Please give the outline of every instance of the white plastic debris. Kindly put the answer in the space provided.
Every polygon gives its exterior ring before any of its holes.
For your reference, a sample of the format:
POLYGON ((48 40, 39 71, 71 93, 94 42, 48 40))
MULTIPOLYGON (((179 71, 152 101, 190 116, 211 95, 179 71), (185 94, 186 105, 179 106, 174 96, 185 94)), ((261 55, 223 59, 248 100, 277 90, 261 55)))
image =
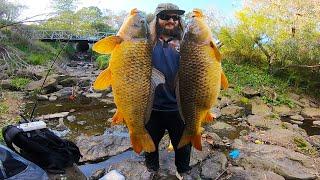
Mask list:
POLYGON ((125 180, 125 177, 116 170, 113 170, 109 172, 101 178, 98 180, 125 180))

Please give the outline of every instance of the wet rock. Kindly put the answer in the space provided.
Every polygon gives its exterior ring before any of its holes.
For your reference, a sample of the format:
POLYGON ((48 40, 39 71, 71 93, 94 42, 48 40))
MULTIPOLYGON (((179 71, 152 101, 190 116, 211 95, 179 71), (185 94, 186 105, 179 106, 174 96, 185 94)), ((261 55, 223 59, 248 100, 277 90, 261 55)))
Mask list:
POLYGON ((88 98, 101 98, 102 97, 102 93, 85 93, 85 96, 88 98))
POLYGON ((242 91, 243 96, 248 97, 246 98, 251 98, 255 96, 260 96, 260 92, 257 91, 249 87, 245 87, 242 91))
POLYGON ((217 121, 212 125, 210 127, 213 132, 228 131, 235 131, 236 129, 236 128, 226 123, 219 121, 217 121))
POLYGON ((271 171, 266 171, 259 169, 251 169, 245 170, 241 167, 231 167, 230 170, 231 175, 230 180, 256 180, 260 179, 273 180, 285 180, 284 177, 281 176, 271 171))
POLYGON ((128 131, 124 126, 120 126, 118 125, 107 129, 104 133, 103 135, 97 136, 89 136, 81 135, 81 136, 77 138, 77 143, 76 143, 79 148, 81 153, 83 156, 83 158, 81 158, 81 161, 94 161, 107 157, 116 155, 127 150, 131 147, 128 131))
POLYGON ((304 108, 301 113, 301 115, 306 119, 317 120, 319 119, 320 121, 320 108, 304 108))
POLYGON ((57 100, 57 96, 51 96, 49 97, 49 101, 53 102, 51 101, 56 101, 57 100))
POLYGON ((98 180, 105 175, 106 169, 100 169, 96 170, 90 177, 89 180, 98 180))
POLYGON ((313 121, 313 125, 318 126, 316 127, 320 127, 320 121, 313 121))
POLYGON ((71 87, 63 87, 65 88, 58 90, 60 91, 55 92, 54 95, 58 97, 65 97, 63 98, 68 97, 71 95, 72 95, 73 88, 71 87))
POLYGON ((235 149, 236 148, 240 150, 240 158, 234 162, 236 165, 244 167, 246 169, 258 168, 267 171, 272 171, 277 174, 282 176, 286 179, 316 179, 319 171, 320 166, 320 162, 316 159, 307 156, 303 154, 299 153, 287 148, 278 146, 270 145, 247 143, 242 142, 241 140, 237 139, 233 145, 235 149))
MULTIPOLYGON (((57 75, 50 75, 52 76, 48 76, 43 87, 43 89, 45 92, 46 93, 51 93, 56 91, 57 89, 56 87, 57 83, 57 79, 56 81, 57 75)), ((40 89, 43 83, 44 79, 43 77, 41 80, 37 81, 33 81, 29 83, 26 87, 27 92, 28 91, 32 91, 40 89)))
POLYGON ((67 116, 67 120, 70 122, 74 122, 76 119, 77 118, 73 115, 69 116, 67 116))
POLYGON ((56 113, 52 114, 44 115, 38 117, 35 119, 42 120, 52 119, 59 118, 63 118, 67 116, 68 116, 69 112, 59 112, 61 113, 56 113))
POLYGON ((208 178, 213 179, 217 178, 217 177, 222 171, 226 169, 227 159, 225 155, 221 152, 215 151, 211 156, 210 154, 210 158, 201 163, 203 164, 201 168, 201 176, 204 178, 208 178))
POLYGON ((290 116, 291 121, 292 120, 298 121, 302 121, 305 119, 300 115, 292 115, 294 116, 290 116))
POLYGON ((221 112, 222 116, 226 116, 228 118, 235 118, 242 117, 245 113, 245 109, 242 107, 231 105, 232 106, 228 106, 221 109, 221 112))
POLYGON ((296 114, 291 110, 291 108, 286 105, 281 105, 279 106, 273 106, 272 109, 273 112, 280 115, 281 116, 288 116, 296 114))
POLYGON ((280 119, 270 117, 270 116, 253 115, 249 115, 247 120, 250 125, 259 128, 265 128, 269 129, 280 126, 282 122, 280 119))

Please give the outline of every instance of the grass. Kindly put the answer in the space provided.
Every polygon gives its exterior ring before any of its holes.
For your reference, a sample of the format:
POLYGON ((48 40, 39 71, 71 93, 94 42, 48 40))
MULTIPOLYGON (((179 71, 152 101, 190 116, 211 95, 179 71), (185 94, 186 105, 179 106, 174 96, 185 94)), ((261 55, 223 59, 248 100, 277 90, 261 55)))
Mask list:
POLYGON ((254 89, 262 91, 262 98, 265 103, 272 105, 278 105, 285 104, 293 108, 294 104, 288 97, 286 93, 287 93, 289 88, 287 83, 281 79, 275 77, 271 75, 269 75, 265 69, 261 69, 252 65, 246 64, 237 64, 229 60, 224 60, 222 65, 230 84, 233 84, 235 92, 240 93, 244 87, 248 86, 254 89), (270 88, 276 92, 277 96, 273 97, 268 93, 263 92, 266 87, 270 88))
POLYGON ((11 84, 12 86, 19 90, 21 90, 25 88, 27 84, 31 82, 31 80, 27 78, 21 78, 17 77, 13 79, 12 78, 11 84))
POLYGON ((4 114, 8 112, 9 108, 5 103, 1 102, 0 103, 0 115, 4 114))

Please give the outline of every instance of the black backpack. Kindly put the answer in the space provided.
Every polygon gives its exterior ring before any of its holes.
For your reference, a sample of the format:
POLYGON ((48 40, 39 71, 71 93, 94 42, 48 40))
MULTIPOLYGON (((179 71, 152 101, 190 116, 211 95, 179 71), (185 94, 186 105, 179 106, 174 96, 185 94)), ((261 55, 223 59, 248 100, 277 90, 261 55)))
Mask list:
POLYGON ((25 132, 18 128, 14 125, 10 125, 3 128, 3 137, 8 147, 15 151, 25 158, 33 162, 42 168, 51 173, 64 173, 66 167, 71 167, 74 163, 78 163, 81 156, 79 149, 73 142, 66 140, 62 139, 46 128, 25 132), (14 148, 13 144, 21 150, 19 152, 14 148))
POLYGON ((47 180, 49 179, 45 171, 35 164, 25 159, 14 152, 5 146, 4 146, 0 144, 0 179, 6 179, 10 180, 10 179, 14 180, 19 179, 32 179, 43 180, 47 180))

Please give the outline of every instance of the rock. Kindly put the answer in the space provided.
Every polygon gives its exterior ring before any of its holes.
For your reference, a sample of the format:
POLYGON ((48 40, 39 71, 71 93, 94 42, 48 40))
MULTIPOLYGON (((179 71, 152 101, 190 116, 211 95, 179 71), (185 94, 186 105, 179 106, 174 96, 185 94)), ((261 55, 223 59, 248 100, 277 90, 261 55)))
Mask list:
POLYGON ((230 170, 231 176, 229 180, 257 180, 261 179, 270 180, 285 180, 284 177, 281 176, 271 171, 266 171, 259 169, 248 169, 244 170, 243 168, 239 167, 231 167, 230 170))
MULTIPOLYGON (((57 90, 56 86, 57 84, 57 79, 56 81, 57 75, 50 75, 52 76, 48 76, 43 87, 43 88, 46 94, 47 93, 51 93, 56 91, 57 90)), ((37 81, 33 81, 29 83, 26 87, 26 90, 29 91, 39 90, 41 87, 43 83, 44 79, 43 77, 41 80, 37 81)))
POLYGON ((290 123, 300 125, 304 124, 303 123, 302 121, 292 120, 290 120, 290 123))
POLYGON ((304 108, 301 113, 301 115, 306 119, 317 120, 319 119, 320 121, 320 108, 310 108, 306 107, 308 108, 304 108))
POLYGON ((53 102, 51 101, 56 101, 57 100, 57 96, 51 96, 49 97, 49 101, 53 102))
POLYGON ((125 180, 125 177, 116 170, 112 170, 109 172, 100 179, 101 180, 125 180))
POLYGON ((71 87, 63 87, 65 88, 58 90, 60 91, 55 92, 54 95, 58 97, 62 97, 65 98, 70 96, 71 95, 72 95, 73 88, 71 87))
POLYGON ((74 77, 68 77, 64 79, 59 82, 59 84, 65 87, 70 87, 78 85, 77 84, 77 79, 74 77))
POLYGON ((313 121, 313 125, 318 126, 316 127, 320 127, 320 121, 313 121))
POLYGON ((210 158, 202 162, 201 172, 201 176, 204 178, 212 179, 216 179, 219 174, 224 170, 226 169, 227 159, 225 155, 221 152, 215 151, 211 156, 210 154, 210 158))
POLYGON ((4 80, 9 78, 9 76, 8 75, 4 73, 0 73, 0 80, 4 80))
POLYGON ((38 100, 40 101, 49 100, 49 97, 46 95, 36 94, 38 95, 36 95, 38 100))
POLYGON ((305 151, 305 149, 312 150, 312 147, 310 143, 306 141, 306 140, 302 135, 297 132, 292 131, 292 130, 280 128, 275 128, 262 132, 254 132, 249 134, 249 136, 255 137, 257 139, 261 141, 266 143, 280 146, 297 151, 306 154, 310 153, 307 151, 305 151))
POLYGON ((7 79, 5 80, 1 80, 0 83, 0 88, 4 90, 9 90, 16 91, 17 89, 16 88, 12 86, 11 81, 12 80, 7 79))
POLYGON ((300 100, 299 98, 299 101, 302 105, 304 107, 310 107, 310 103, 309 99, 305 98, 301 98, 300 100))
POLYGON ((220 117, 221 117, 221 112, 219 108, 214 107, 214 108, 211 109, 211 111, 214 115, 216 120, 217 119, 220 117))
POLYGON ((267 115, 271 114, 271 108, 262 102, 253 101, 252 104, 252 114, 255 115, 267 115))
POLYGON ((74 122, 76 119, 77 118, 73 115, 69 116, 67 116, 67 120, 70 122, 74 122))
POLYGON ((300 98, 300 96, 294 93, 288 93, 288 96, 293 100, 294 100, 298 101, 300 98))
POLYGON ((84 95, 88 98, 101 98, 102 97, 102 93, 87 93, 84 95))
POLYGON ((291 121, 292 120, 298 121, 302 121, 305 119, 300 115, 292 115, 294 116, 290 116, 291 121))
POLYGON ((49 130, 51 131, 56 135, 59 137, 64 137, 72 131, 68 128, 69 129, 66 129, 62 131, 55 130, 51 129, 49 130))
POLYGON ((106 169, 99 169, 97 170, 90 176, 89 180, 98 180, 102 177, 103 177, 106 171, 106 169))
POLYGON ((56 113, 52 114, 44 115, 41 116, 36 118, 36 119, 41 120, 53 119, 58 118, 63 118, 67 116, 68 116, 69 112, 59 112, 61 113, 56 113))
POLYGON ((124 126, 120 126, 118 125, 107 129, 104 133, 103 135, 97 136, 89 136, 81 135, 81 136, 77 138, 77 143, 76 143, 79 148, 82 155, 81 162, 86 161, 94 161, 108 157, 116 155, 127 150, 131 147, 128 131, 124 126))
POLYGON ((277 174, 282 176, 286 179, 316 179, 318 173, 320 169, 320 163, 318 160, 284 147, 269 145, 264 144, 260 145, 252 143, 245 143, 240 140, 236 140, 233 147, 240 150, 240 157, 236 162, 235 160, 235 165, 241 166, 247 169, 258 168, 267 171, 272 171, 277 174))
POLYGON ((86 124, 88 122, 84 121, 78 121, 77 124, 82 125, 86 124))
POLYGON ((211 127, 213 132, 218 131, 222 131, 220 130, 227 131, 235 131, 236 129, 236 128, 226 123, 220 121, 216 121, 213 125, 209 126, 211 127))
POLYGON ((110 104, 114 104, 114 101, 107 99, 99 99, 100 101, 109 105, 110 104))
MULTIPOLYGON (((206 142, 203 142, 202 145, 202 151, 194 150, 196 149, 192 150, 190 160, 190 166, 194 166, 206 159, 210 156, 212 150, 210 146, 211 145, 206 142)), ((174 165, 173 163, 172 165, 174 165)))
POLYGON ((320 135, 314 135, 309 137, 309 142, 318 149, 320 149, 320 135))
POLYGON ((276 127, 278 127, 282 122, 281 120, 276 118, 272 118, 268 116, 254 115, 250 115, 247 120, 250 125, 259 128, 265 128, 270 129, 276 127))
POLYGON ((231 105, 232 106, 228 106, 221 109, 221 112, 222 116, 226 116, 228 118, 235 118, 242 117, 245 113, 245 109, 242 107, 231 105))
POLYGON ((108 111, 110 113, 115 113, 117 109, 115 108, 108 111))
POLYGON ((231 104, 232 102, 232 100, 231 99, 226 97, 222 97, 221 100, 218 101, 218 107, 221 108, 222 108, 231 104))
POLYGON ((255 96, 260 96, 260 92, 257 91, 249 87, 245 87, 242 91, 243 96, 245 96, 247 98, 251 98, 255 96))
POLYGON ((106 96, 110 98, 113 98, 113 93, 111 92, 106 95, 106 96))
POLYGON ((72 113, 76 111, 75 109, 70 109, 69 112, 72 113))
POLYGON ((59 131, 63 131, 68 129, 68 127, 64 124, 63 120, 65 120, 63 118, 59 118, 59 123, 56 127, 57 130, 59 131))
POLYGON ((281 105, 279 106, 273 106, 272 109, 273 112, 280 115, 281 116, 287 116, 294 115, 294 112, 290 109, 292 108, 290 108, 286 105, 281 105))
POLYGON ((62 85, 58 85, 55 87, 59 90, 63 89, 64 87, 62 85))

